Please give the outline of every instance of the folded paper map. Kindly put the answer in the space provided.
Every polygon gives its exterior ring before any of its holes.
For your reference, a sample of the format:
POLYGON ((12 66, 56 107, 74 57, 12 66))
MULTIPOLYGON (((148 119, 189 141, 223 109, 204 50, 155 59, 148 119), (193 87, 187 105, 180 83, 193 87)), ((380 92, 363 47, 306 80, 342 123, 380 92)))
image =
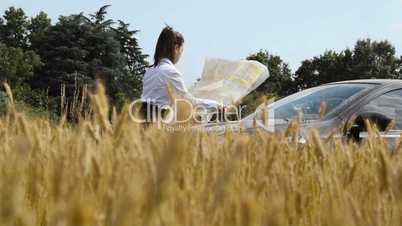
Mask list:
POLYGON ((242 61, 232 61, 221 59, 207 59, 204 66, 201 79, 188 90, 196 97, 215 100, 226 105, 236 103, 259 86, 261 84, 269 77, 269 73, 267 67, 256 61, 240 60, 242 61))

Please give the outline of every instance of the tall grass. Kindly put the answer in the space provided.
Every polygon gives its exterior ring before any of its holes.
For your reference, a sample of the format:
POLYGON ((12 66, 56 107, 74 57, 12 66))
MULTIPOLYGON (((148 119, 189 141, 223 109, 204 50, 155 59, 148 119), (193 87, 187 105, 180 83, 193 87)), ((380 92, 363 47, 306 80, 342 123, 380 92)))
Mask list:
MULTIPOLYGON (((0 120, 0 200, 0 225, 76 226, 93 225, 105 226, 144 225, 282 225, 402 225, 402 141, 397 146, 396 151, 391 154, 387 151, 385 142, 375 136, 375 127, 370 130, 371 138, 361 146, 344 144, 335 139, 321 140, 317 133, 313 133, 308 143, 302 146, 293 143, 284 135, 267 134, 261 131, 251 135, 227 134, 221 139, 199 132, 168 132, 151 127, 146 130, 129 120, 127 107, 113 116, 113 120, 108 120, 109 107, 101 85, 97 93, 91 96, 93 114, 73 127, 63 122, 55 125, 44 119, 31 119, 14 109, 11 101, 9 113, 0 120)), ((12 97, 9 87, 5 90, 12 97)))

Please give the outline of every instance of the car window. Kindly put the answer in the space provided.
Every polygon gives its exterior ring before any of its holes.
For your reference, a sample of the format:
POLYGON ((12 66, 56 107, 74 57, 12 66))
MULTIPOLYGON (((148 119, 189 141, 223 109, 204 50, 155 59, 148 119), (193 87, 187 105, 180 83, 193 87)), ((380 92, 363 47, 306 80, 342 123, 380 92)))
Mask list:
POLYGON ((393 129, 400 130, 402 129, 402 89, 398 89, 384 94, 376 98, 363 107, 361 111, 364 112, 375 112, 388 117, 394 120, 395 121, 395 125, 393 129))
POLYGON ((325 109, 324 116, 332 112, 336 108, 344 103, 352 97, 366 89, 373 87, 372 85, 366 84, 338 84, 334 85, 328 85, 307 90, 291 96, 280 101, 273 106, 274 114, 275 119, 291 119, 298 115, 299 112, 303 113, 304 120, 308 121, 311 120, 316 120, 320 119, 320 108, 322 104, 326 105, 325 109))

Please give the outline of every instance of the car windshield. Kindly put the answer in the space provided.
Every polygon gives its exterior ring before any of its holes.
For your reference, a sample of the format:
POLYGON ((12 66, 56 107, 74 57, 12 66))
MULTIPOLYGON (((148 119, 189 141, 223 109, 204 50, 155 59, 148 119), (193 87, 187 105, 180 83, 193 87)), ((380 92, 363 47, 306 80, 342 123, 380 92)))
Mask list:
POLYGON ((302 91, 284 98, 278 101, 273 103, 268 106, 269 118, 273 119, 277 122, 282 121, 288 121, 302 115, 304 121, 317 120, 327 115, 333 111, 339 106, 352 99, 352 97, 374 86, 374 84, 356 84, 351 83, 347 84, 337 84, 320 86, 302 91))

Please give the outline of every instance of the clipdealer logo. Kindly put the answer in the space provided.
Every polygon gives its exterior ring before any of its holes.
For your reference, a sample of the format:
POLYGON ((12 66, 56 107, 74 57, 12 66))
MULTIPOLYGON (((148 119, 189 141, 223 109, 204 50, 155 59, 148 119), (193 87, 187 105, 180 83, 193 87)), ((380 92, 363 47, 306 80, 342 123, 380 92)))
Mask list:
POLYGON ((130 103, 129 110, 129 115, 132 121, 137 123, 156 122, 159 124, 169 124, 173 123, 178 124, 183 124, 188 122, 192 122, 200 124, 204 123, 210 119, 209 117, 214 117, 215 120, 222 122, 234 122, 243 117, 241 116, 246 106, 226 105, 223 107, 217 106, 213 107, 209 107, 202 105, 194 105, 186 99, 175 99, 173 104, 160 107, 157 106, 153 100, 145 100, 138 99, 130 103), (185 115, 180 115, 179 109, 184 108, 185 115), (145 103, 146 109, 141 109, 141 112, 138 112, 138 107, 143 108, 145 103))

